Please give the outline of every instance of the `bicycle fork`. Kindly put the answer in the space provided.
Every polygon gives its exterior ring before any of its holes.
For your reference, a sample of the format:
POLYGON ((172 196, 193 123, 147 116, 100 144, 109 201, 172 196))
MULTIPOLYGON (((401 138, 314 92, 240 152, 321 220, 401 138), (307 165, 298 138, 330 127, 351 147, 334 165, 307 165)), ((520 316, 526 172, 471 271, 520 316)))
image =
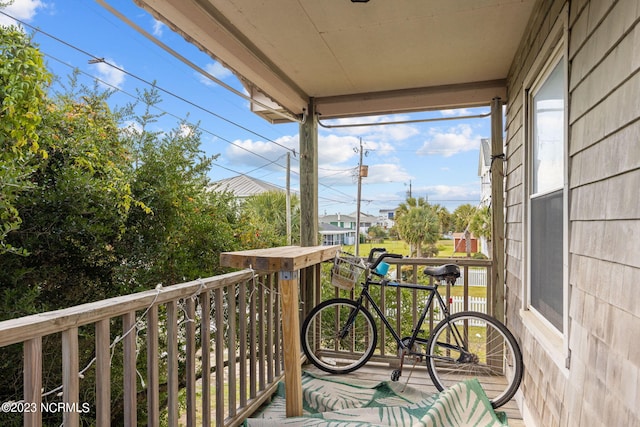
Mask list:
POLYGON ((357 315, 360 311, 363 299, 361 295, 356 303, 357 303, 357 307, 351 311, 347 320, 343 326, 338 333, 339 340, 342 340, 346 338, 354 322, 357 315))

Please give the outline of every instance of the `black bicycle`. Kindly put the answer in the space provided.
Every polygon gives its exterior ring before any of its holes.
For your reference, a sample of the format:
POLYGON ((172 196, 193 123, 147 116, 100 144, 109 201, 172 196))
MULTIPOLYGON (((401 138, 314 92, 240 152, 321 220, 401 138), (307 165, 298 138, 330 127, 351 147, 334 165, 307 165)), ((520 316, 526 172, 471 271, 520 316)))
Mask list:
MULTIPOLYGON (((361 284, 361 292, 357 300, 338 298, 327 300, 316 306, 303 322, 301 337, 302 348, 309 361, 321 370, 335 374, 344 374, 360 369, 376 352, 377 330, 373 316, 365 306, 365 301, 372 307, 396 342, 399 350, 400 368, 392 372, 391 379, 397 381, 401 376, 405 360, 412 360, 416 363, 425 360, 429 374, 436 388, 441 391, 465 379, 476 378, 483 387, 494 408, 500 407, 514 396, 521 382, 523 374, 523 361, 521 352, 516 340, 506 326, 493 317, 480 312, 466 311, 451 314, 447 305, 438 291, 439 284, 444 281, 452 286, 460 275, 460 268, 454 264, 425 268, 424 273, 434 279, 432 285, 401 283, 389 280, 385 276, 389 265, 383 261, 388 258, 402 258, 401 255, 386 253, 385 248, 373 248, 370 253, 367 261, 360 264, 352 259, 345 264, 350 266, 347 270, 351 279, 358 275, 357 268, 365 269, 365 279, 361 284), (369 287, 381 285, 428 291, 427 301, 409 337, 400 337, 369 293, 369 287), (425 320, 434 301, 443 318, 429 333, 424 333, 425 320)), ((338 284, 346 278, 338 275, 338 284)), ((337 267, 332 272, 340 272, 337 267)))

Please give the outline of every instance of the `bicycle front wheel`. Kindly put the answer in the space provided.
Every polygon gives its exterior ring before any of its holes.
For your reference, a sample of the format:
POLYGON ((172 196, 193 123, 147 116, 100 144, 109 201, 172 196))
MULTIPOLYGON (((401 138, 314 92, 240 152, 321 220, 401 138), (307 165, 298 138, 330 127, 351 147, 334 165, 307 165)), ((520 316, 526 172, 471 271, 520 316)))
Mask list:
POLYGON ((363 366, 374 353, 377 340, 377 333, 373 317, 364 307, 357 305, 353 300, 337 298, 325 301, 314 308, 309 314, 303 323, 301 334, 301 344, 304 352, 311 363, 323 371, 336 374, 341 374, 351 372, 363 366))
POLYGON ((434 385, 441 391, 463 380, 475 378, 479 381, 494 408, 502 406, 514 396, 521 382, 523 373, 523 361, 521 352, 517 342, 506 326, 491 316, 477 312, 461 312, 452 315, 438 324, 433 330, 428 347, 427 366, 434 385))

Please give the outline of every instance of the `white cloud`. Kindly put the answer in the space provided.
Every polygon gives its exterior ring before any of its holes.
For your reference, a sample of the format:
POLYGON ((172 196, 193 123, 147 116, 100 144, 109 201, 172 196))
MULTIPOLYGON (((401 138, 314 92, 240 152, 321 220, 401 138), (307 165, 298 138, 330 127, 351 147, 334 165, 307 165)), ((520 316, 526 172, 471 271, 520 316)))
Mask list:
MULTIPOLYGON (((41 0, 15 0, 13 3, 1 9, 8 14, 22 21, 29 22, 33 19, 38 10, 47 7, 41 0)), ((4 15, 0 15, 0 25, 6 26, 11 25, 17 25, 16 21, 4 15)))
POLYGON ((438 185, 419 187, 415 187, 413 190, 414 194, 428 195, 429 200, 435 203, 441 203, 438 201, 456 201, 454 200, 464 201, 473 204, 471 201, 480 199, 480 187, 479 182, 472 182, 472 183, 460 185, 438 185))
POLYGON ((196 132, 197 128, 196 126, 190 124, 182 123, 180 126, 179 131, 179 135, 183 137, 187 137, 191 136, 196 132))
MULTIPOLYGON (((286 153, 286 149, 281 146, 298 151, 299 149, 299 135, 294 135, 290 136, 284 136, 275 140, 280 146, 269 141, 237 140, 227 148, 226 153, 228 160, 234 163, 240 163, 251 166, 261 165, 265 164, 265 158, 274 160, 286 153), (257 154, 263 157, 257 156, 251 153, 257 154)), ((325 167, 335 169, 343 169, 344 163, 358 155, 352 149, 358 145, 358 139, 354 137, 330 135, 328 136, 319 136, 319 148, 318 159, 319 167, 325 167), (334 165, 340 165, 338 168, 334 165)), ((357 160, 346 166, 351 167, 357 165, 357 160)))
POLYGON ((390 163, 383 163, 381 164, 373 164, 369 166, 368 177, 364 178, 367 184, 389 183, 396 182, 403 182, 411 180, 413 178, 401 165, 390 163))
POLYGON ((165 24, 160 21, 154 19, 153 22, 153 34, 157 37, 161 37, 163 33, 165 26, 165 24))
POLYGON ((143 129, 141 125, 137 122, 133 121, 126 121, 120 129, 121 132, 126 136, 130 137, 134 137, 141 134, 143 129))
POLYGON ((442 132, 438 129, 431 129, 429 139, 423 143, 422 147, 416 153, 421 156, 434 155, 439 155, 449 157, 461 152, 473 150, 479 148, 480 137, 473 135, 472 127, 467 124, 462 124, 442 132))
MULTIPOLYGON (((359 154, 353 149, 359 147, 359 138, 351 135, 330 135, 319 135, 318 152, 318 172, 320 182, 325 185, 353 185, 356 181, 356 172, 359 159, 359 154)), ((280 146, 268 141, 237 140, 227 148, 224 158, 229 164, 240 165, 247 167, 262 167, 266 170, 280 171, 285 163, 283 158, 288 148, 296 151, 299 156, 299 135, 279 137, 275 142, 287 148, 280 146), (269 160, 279 160, 276 164, 268 165, 269 160)), ((375 156, 366 156, 364 162, 369 168, 369 174, 365 179, 367 184, 402 182, 409 181, 412 177, 395 157, 392 158, 385 154, 382 163, 376 163, 375 156)), ((393 149, 386 143, 367 142, 364 150, 376 150, 376 154, 393 149)), ((291 166, 294 173, 299 172, 299 163, 297 159, 292 159, 291 166)))
POLYGON ((348 166, 355 166, 357 163, 356 157, 359 155, 353 149, 359 146, 359 139, 353 136, 341 136, 331 134, 333 135, 320 135, 318 143, 318 157, 319 165, 329 165, 342 164, 353 159, 355 160, 348 166))
POLYGON ((393 115, 395 116, 370 116, 351 118, 346 118, 327 121, 326 125, 341 125, 362 124, 365 126, 337 128, 326 129, 337 134, 361 136, 364 140, 371 141, 403 141, 419 134, 419 129, 409 124, 398 124, 380 125, 377 123, 396 122, 408 120, 408 116, 393 115))
POLYGON ((460 108, 462 109, 456 109, 440 110, 440 112, 443 116, 448 117, 453 117, 466 116, 471 115, 471 114, 469 110, 465 108, 460 108))
POLYGON ((124 82, 125 76, 126 74, 119 70, 120 69, 124 70, 123 66, 116 63, 111 59, 105 58, 104 62, 97 62, 95 65, 97 69, 97 75, 101 80, 114 87, 121 89, 124 82))
MULTIPOLYGON (((205 64, 204 69, 205 71, 219 80, 224 80, 229 77, 233 75, 233 73, 218 62, 205 64)), ((203 84, 214 87, 215 83, 205 76, 198 74, 200 80, 203 84)))
MULTIPOLYGON (((288 148, 298 150, 298 140, 297 136, 285 136, 274 140, 279 144, 275 144, 269 141, 237 140, 233 141, 233 145, 229 145, 226 151, 226 160, 234 164, 240 164, 252 167, 264 166, 269 161, 275 160, 286 154, 288 148)), ((272 165, 271 169, 280 168, 272 165)))

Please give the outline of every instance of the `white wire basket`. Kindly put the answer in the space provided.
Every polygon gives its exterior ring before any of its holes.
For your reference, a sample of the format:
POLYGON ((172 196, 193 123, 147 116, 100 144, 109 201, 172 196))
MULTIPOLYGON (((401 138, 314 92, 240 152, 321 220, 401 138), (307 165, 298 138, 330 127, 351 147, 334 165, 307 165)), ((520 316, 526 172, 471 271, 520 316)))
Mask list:
POLYGON ((331 271, 331 282, 333 286, 346 290, 351 290, 366 269, 362 259, 353 255, 344 252, 337 255, 334 260, 334 264, 331 271))

